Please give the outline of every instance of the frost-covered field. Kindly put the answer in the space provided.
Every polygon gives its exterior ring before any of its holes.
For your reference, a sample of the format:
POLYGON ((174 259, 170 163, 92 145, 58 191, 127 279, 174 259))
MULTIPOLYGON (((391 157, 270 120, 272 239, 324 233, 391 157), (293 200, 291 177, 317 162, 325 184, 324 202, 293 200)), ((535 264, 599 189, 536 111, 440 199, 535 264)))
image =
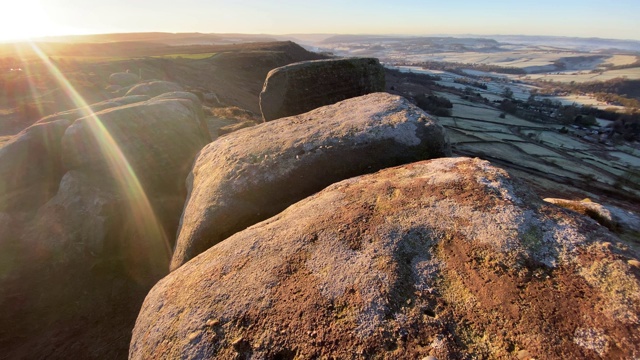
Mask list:
POLYGON ((601 145, 595 140, 596 136, 582 130, 570 129, 569 133, 562 133, 558 130, 563 126, 532 122, 510 115, 500 118, 500 111, 482 104, 474 104, 451 93, 438 92, 437 95, 447 97, 453 104, 452 117, 439 117, 441 124, 447 128, 453 148, 457 151, 507 163, 514 167, 535 173, 554 176, 572 181, 585 182, 592 184, 599 183, 603 186, 617 186, 640 195, 640 191, 619 185, 619 179, 626 176, 629 170, 640 169, 640 151, 629 146, 621 145, 616 147, 601 145))
MULTIPOLYGON (((411 54, 404 57, 405 61, 416 62, 433 61, 472 64, 479 64, 506 67, 521 68, 529 73, 548 72, 553 72, 557 71, 554 65, 559 62, 564 64, 564 71, 590 71, 608 65, 618 66, 633 64, 637 59, 635 55, 609 55, 562 51, 557 49, 544 51, 540 49, 530 50, 525 49, 514 51, 484 52, 448 52, 425 54, 411 54)), ((611 71, 612 77, 627 73, 621 70, 611 71)))
MULTIPOLYGON (((487 85, 487 89, 472 88, 474 92, 480 93, 484 97, 491 101, 499 101, 503 99, 503 93, 508 86, 513 93, 513 97, 519 100, 527 100, 533 90, 538 90, 538 87, 520 82, 523 80, 542 79, 561 82, 569 82, 574 81, 579 82, 592 81, 597 77, 604 79, 610 79, 617 78, 619 74, 636 74, 626 78, 633 79, 640 79, 640 68, 606 71, 603 75, 586 73, 575 75, 571 72, 565 72, 559 75, 549 74, 525 75, 508 75, 491 73, 467 69, 463 71, 472 76, 480 77, 480 81, 487 85)), ((414 66, 398 66, 393 68, 408 72, 439 76, 441 80, 435 82, 440 85, 463 90, 471 86, 457 83, 454 80, 466 78, 461 75, 438 70, 429 70, 414 66)), ((589 95, 567 95, 565 96, 551 96, 550 99, 559 101, 565 105, 575 104, 592 106, 602 109, 613 108, 624 111, 624 107, 609 104, 598 100, 594 97, 589 95)))
POLYGON ((640 79, 640 67, 635 68, 624 69, 605 71, 594 73, 587 71, 574 72, 568 71, 555 73, 533 74, 527 75, 526 79, 531 79, 538 80, 540 79, 558 82, 580 82, 601 81, 605 81, 617 78, 640 79))
MULTIPOLYGON (((640 190, 629 183, 628 179, 635 179, 640 171, 640 151, 629 146, 600 143, 598 131, 569 127, 561 132, 562 125, 525 120, 509 114, 505 114, 493 105, 505 100, 506 89, 510 89, 514 99, 527 101, 531 94, 542 89, 526 81, 541 79, 557 82, 571 82, 604 81, 616 78, 640 79, 640 67, 608 71, 608 67, 635 64, 640 57, 632 54, 615 54, 562 49, 551 47, 500 44, 500 49, 484 50, 433 52, 422 54, 411 52, 403 54, 396 52, 393 57, 398 65, 431 61, 474 65, 458 68, 454 73, 445 71, 423 69, 417 66, 398 66, 401 71, 440 76, 436 84, 445 87, 433 94, 449 99, 453 105, 450 117, 440 117, 440 121, 448 130, 453 147, 460 154, 484 157, 502 164, 516 172, 525 173, 533 179, 568 185, 558 192, 574 189, 576 184, 582 184, 583 190, 595 187, 608 191, 627 191, 640 196, 640 190), (503 74, 477 70, 481 65, 520 68, 528 74, 503 74), (481 96, 485 101, 479 101, 476 95, 481 96)), ((626 111, 623 107, 607 104, 587 94, 550 97, 545 97, 569 106, 573 104, 626 111)), ((602 128, 611 122, 597 119, 602 128)), ((537 94, 536 100, 545 99, 537 94)))

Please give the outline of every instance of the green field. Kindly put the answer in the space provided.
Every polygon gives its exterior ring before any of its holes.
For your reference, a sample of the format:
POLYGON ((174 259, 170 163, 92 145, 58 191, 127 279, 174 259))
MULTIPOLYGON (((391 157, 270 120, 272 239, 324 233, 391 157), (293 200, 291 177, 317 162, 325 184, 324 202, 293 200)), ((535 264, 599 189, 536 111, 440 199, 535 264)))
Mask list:
POLYGON ((120 57, 98 56, 51 56, 50 60, 57 63, 73 62, 86 63, 93 63, 112 62, 128 60, 134 59, 136 57, 120 57))
POLYGON ((516 135, 510 133, 500 132, 485 132, 483 134, 494 139, 506 141, 523 141, 521 140, 523 139, 516 135))
POLYGON ((539 158, 522 151, 518 148, 507 143, 489 142, 481 143, 467 143, 455 145, 455 148, 464 151, 472 152, 481 155, 503 160, 513 164, 541 172, 547 173, 574 179, 579 179, 578 175, 570 171, 565 170, 552 164, 548 164, 539 158))
POLYGON ((500 111, 483 104, 475 104, 464 100, 455 94, 437 93, 447 98, 454 104, 451 117, 439 117, 440 123, 446 127, 454 150, 502 161, 512 164, 520 171, 522 167, 530 169, 532 174, 548 174, 562 177, 590 185, 596 182, 604 186, 614 187, 638 194, 638 190, 620 185, 620 178, 626 175, 629 168, 640 168, 640 156, 640 151, 623 144, 613 151, 601 144, 585 142, 571 133, 563 134, 557 131, 562 125, 536 123, 507 114, 504 119, 499 117, 500 111))

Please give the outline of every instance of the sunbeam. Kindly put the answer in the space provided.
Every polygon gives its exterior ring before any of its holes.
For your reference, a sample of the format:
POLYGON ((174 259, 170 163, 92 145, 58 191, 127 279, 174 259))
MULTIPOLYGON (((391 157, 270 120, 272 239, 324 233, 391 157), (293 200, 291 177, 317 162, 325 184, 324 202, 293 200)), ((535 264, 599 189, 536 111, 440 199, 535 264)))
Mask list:
POLYGON ((43 62, 48 70, 74 103, 75 107, 80 109, 87 120, 87 124, 101 151, 115 180, 125 196, 138 233, 144 237, 135 241, 149 241, 141 247, 146 250, 146 254, 135 254, 141 257, 155 256, 159 250, 161 259, 150 259, 152 264, 167 267, 171 252, 171 247, 167 237, 137 176, 117 143, 99 118, 56 66, 48 58, 37 45, 30 43, 33 50, 43 62))

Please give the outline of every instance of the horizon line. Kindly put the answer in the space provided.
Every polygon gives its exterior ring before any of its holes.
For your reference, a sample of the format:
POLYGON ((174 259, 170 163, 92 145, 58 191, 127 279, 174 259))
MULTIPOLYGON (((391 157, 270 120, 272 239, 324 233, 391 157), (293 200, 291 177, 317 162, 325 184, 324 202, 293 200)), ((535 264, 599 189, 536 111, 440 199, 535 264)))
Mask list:
POLYGON ((510 36, 514 37, 571 39, 624 41, 635 42, 640 42, 640 39, 624 38, 616 38, 592 36, 547 35, 517 34, 500 34, 496 33, 492 34, 464 33, 425 33, 421 34, 415 33, 330 33, 316 32, 306 33, 302 32, 296 33, 272 33, 228 32, 210 32, 188 31, 182 32, 160 31, 136 31, 132 32, 118 32, 71 34, 40 36, 36 36, 24 39, 0 40, 0 44, 12 44, 44 41, 46 43, 47 39, 81 37, 118 35, 137 34, 167 34, 178 35, 182 34, 219 35, 268 36, 298 36, 302 35, 311 36, 357 36, 404 37, 441 37, 464 38, 470 37, 481 38, 504 37, 510 36))

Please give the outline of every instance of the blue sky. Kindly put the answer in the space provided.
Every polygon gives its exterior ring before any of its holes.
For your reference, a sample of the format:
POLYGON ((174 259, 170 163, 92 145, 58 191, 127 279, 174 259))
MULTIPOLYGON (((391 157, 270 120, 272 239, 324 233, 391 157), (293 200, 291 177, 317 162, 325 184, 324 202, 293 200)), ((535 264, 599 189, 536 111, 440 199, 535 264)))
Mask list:
POLYGON ((640 39, 640 0, 568 0, 536 0, 497 0, 481 1, 459 0, 423 1, 409 0, 382 1, 370 0, 309 0, 305 1, 281 0, 237 0, 233 1, 207 0, 19 0, 5 5, 0 25, 0 40, 13 37, 92 33, 157 31, 172 32, 239 33, 267 33, 272 34, 309 33, 396 34, 500 34, 551 35, 631 39, 640 39))

